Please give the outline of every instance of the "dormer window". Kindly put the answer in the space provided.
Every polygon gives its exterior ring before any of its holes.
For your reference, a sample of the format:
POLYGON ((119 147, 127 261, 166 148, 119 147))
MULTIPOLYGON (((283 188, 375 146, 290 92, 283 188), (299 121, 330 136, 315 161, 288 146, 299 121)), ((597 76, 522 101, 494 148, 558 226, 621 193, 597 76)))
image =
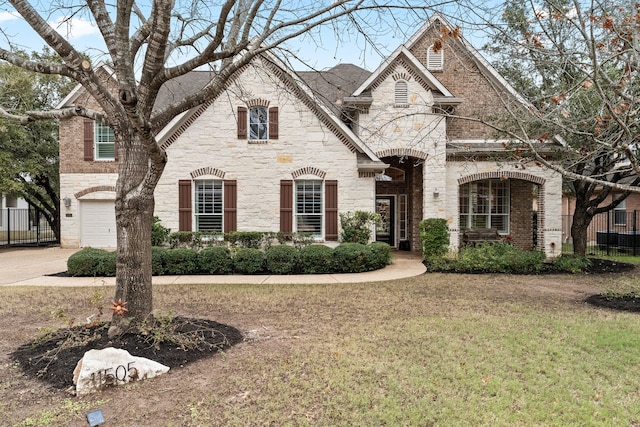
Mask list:
POLYGON ((395 97, 394 102, 396 107, 400 106, 401 107, 408 106, 408 83, 404 80, 400 80, 395 82, 395 97))
POLYGON ((442 71, 443 69, 444 58, 442 46, 436 47, 435 44, 429 47, 427 51, 427 69, 430 71, 442 71))

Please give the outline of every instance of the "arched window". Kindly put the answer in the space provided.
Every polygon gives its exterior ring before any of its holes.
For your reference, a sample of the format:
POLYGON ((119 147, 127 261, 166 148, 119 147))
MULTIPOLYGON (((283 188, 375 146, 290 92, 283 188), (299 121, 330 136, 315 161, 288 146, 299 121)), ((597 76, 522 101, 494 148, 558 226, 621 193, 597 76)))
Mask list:
POLYGON ((398 80, 395 84, 395 97, 394 102, 396 106, 404 106, 408 105, 408 83, 404 80, 398 80))

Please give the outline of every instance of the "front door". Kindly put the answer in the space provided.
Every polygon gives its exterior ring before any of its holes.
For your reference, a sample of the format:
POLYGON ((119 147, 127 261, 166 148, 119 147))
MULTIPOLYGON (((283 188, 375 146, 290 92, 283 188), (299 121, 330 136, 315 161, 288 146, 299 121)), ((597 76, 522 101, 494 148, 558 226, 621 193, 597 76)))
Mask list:
POLYGON ((376 241, 387 243, 392 247, 396 246, 395 243, 395 196, 376 196, 376 213, 380 216, 381 220, 376 227, 376 241))

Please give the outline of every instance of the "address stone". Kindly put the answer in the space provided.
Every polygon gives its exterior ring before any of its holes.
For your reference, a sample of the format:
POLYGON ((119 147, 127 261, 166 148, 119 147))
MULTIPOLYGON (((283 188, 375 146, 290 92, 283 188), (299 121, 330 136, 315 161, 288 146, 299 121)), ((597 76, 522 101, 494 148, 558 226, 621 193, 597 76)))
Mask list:
POLYGON ((123 385, 127 383, 155 377, 167 372, 171 368, 146 358, 133 356, 126 350, 110 347, 104 349, 87 351, 74 370, 74 376, 73 381, 76 386, 76 395, 81 396, 97 391, 109 386, 123 385))

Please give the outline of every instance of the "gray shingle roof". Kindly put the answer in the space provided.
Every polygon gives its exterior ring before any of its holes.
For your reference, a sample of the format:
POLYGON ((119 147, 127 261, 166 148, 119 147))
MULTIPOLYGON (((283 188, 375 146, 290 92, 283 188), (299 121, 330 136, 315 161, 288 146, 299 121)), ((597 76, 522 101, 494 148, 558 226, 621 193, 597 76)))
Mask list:
POLYGON ((352 64, 339 64, 325 71, 314 71, 296 72, 312 90, 318 98, 322 99, 327 105, 333 108, 345 97, 349 96, 370 76, 371 72, 352 64))

